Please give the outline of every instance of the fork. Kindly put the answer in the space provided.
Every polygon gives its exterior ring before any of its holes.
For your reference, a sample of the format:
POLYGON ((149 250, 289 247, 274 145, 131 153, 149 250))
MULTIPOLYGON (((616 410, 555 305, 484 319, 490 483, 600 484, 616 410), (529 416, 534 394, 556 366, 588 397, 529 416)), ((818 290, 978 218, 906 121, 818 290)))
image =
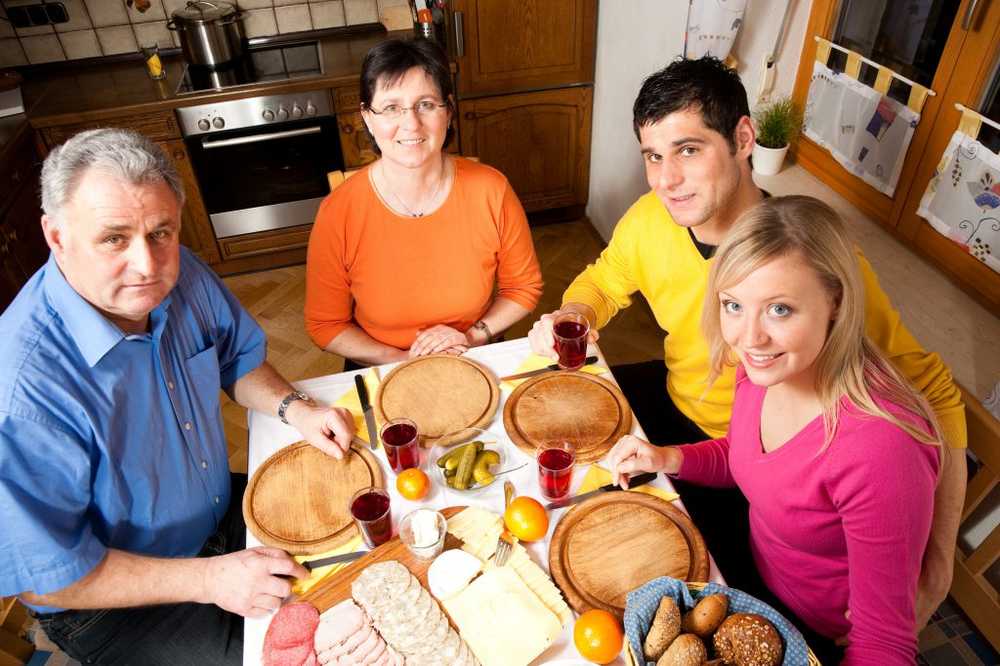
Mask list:
MULTIPOLYGON (((496 566, 504 566, 507 562, 511 554, 513 546, 517 540, 510 532, 504 523, 503 531, 498 539, 497 546, 494 555, 494 562, 496 566)), ((504 509, 505 514, 513 498, 515 490, 511 481, 507 480, 504 483, 505 504, 504 509)))

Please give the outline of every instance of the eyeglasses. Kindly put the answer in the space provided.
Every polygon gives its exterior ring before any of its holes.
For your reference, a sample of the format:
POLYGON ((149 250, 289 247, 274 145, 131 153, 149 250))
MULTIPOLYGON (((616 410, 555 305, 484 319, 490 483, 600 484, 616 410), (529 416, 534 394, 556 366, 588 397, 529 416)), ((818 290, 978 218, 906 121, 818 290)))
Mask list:
POLYGON ((395 120, 401 118, 406 111, 412 110, 419 116, 428 116, 447 106, 447 103, 439 103, 429 100, 422 100, 409 107, 405 107, 395 104, 388 104, 380 111, 368 106, 368 110, 372 113, 387 119, 395 120))

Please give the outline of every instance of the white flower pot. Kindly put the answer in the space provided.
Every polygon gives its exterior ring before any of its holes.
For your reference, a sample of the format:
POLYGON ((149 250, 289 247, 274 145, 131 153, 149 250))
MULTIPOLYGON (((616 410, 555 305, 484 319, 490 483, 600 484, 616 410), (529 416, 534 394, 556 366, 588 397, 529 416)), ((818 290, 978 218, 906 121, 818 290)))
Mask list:
POLYGON ((781 148, 767 148, 759 144, 755 143, 753 149, 752 156, 753 170, 759 174, 764 175, 774 175, 780 172, 786 154, 788 150, 788 145, 781 148))

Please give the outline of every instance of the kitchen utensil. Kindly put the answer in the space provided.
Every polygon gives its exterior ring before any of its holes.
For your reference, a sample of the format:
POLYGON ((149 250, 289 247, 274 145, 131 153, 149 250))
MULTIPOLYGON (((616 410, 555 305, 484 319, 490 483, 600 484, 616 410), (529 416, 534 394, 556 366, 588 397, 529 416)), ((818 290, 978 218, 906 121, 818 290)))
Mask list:
POLYGON ((687 515, 668 502, 644 493, 610 492, 583 501, 565 514, 554 530, 549 549, 549 568, 553 579, 566 596, 568 604, 579 613, 598 607, 622 618, 628 593, 656 577, 667 576, 692 581, 708 581, 709 559, 703 539, 687 515))
POLYGON ((218 0, 191 0, 183 7, 173 12, 166 28, 177 32, 184 56, 189 64, 199 66, 217 66, 234 61, 243 55, 246 40, 242 23, 243 14, 232 4, 218 0))
POLYGON ((369 553, 371 551, 357 551, 349 553, 343 554, 307 561, 300 563, 309 571, 325 566, 341 563, 351 562, 369 553))
MULTIPOLYGON (((513 536, 504 523, 503 531, 498 538, 497 548, 494 553, 494 563, 498 566, 504 566, 507 562, 512 551, 513 546, 518 540, 513 536)), ((504 483, 504 492, 505 496, 504 515, 514 496, 514 487, 511 481, 507 480, 504 483)))
POLYGON ((378 430, 375 423, 372 406, 370 403, 367 387, 362 376, 358 373, 354 378, 369 438, 369 443, 371 450, 376 450, 378 439, 378 430))
POLYGON ((380 383, 374 406, 381 422, 401 417, 413 419, 421 435, 421 445, 427 448, 436 445, 446 446, 466 439, 466 430, 471 427, 482 427, 492 421, 499 402, 500 391, 496 379, 489 370, 477 362, 462 356, 435 354, 400 363, 380 383))
MULTIPOLYGON (((558 362, 538 369, 514 374, 499 378, 501 382, 523 379, 558 370, 560 369, 558 362)), ((585 358, 583 366, 595 364, 598 360, 598 356, 589 356, 585 358)))
POLYGON ((626 399, 612 382, 588 373, 570 372, 559 372, 540 375, 526 380, 513 391, 503 407, 503 419, 506 432, 515 445, 530 456, 535 457, 537 450, 562 441, 572 441, 576 448, 576 464, 587 464, 600 460, 631 427, 632 415, 626 399))
MULTIPOLYGON (((546 510, 557 509, 579 503, 585 500, 605 492, 611 492, 621 490, 620 486, 612 483, 598 487, 594 490, 575 496, 553 501, 545 505, 546 510)), ((657 473, 651 472, 638 475, 630 478, 628 484, 629 489, 641 486, 651 482, 656 479, 657 473)))
POLYGON ((262 463, 251 478, 243 498, 242 508, 246 524, 251 533, 264 544, 281 548, 293 554, 307 555, 326 552, 347 542, 358 533, 348 508, 348 502, 356 490, 372 486, 384 487, 381 469, 373 454, 363 448, 352 446, 342 460, 337 460, 304 441, 282 448, 262 463))

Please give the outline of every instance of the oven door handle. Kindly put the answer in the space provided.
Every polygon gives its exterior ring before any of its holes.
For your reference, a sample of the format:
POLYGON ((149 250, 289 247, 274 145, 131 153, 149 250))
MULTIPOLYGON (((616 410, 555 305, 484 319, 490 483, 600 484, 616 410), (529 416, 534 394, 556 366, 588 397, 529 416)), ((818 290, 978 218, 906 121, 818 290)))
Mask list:
POLYGON ((256 143, 266 141, 316 134, 322 132, 322 128, 318 126, 284 131, 260 135, 253 135, 226 139, 212 140, 202 140, 202 146, 205 149, 210 149, 256 143))

